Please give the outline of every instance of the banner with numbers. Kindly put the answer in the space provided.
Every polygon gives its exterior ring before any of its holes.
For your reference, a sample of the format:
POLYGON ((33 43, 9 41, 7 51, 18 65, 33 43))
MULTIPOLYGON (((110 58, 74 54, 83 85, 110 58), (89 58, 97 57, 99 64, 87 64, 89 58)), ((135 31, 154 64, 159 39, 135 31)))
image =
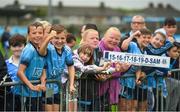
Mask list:
POLYGON ((129 53, 119 52, 105 51, 103 54, 103 58, 106 60, 111 60, 112 62, 116 61, 125 63, 129 63, 134 65, 145 66, 154 67, 169 68, 170 64, 170 57, 158 56, 152 55, 136 54, 129 53))

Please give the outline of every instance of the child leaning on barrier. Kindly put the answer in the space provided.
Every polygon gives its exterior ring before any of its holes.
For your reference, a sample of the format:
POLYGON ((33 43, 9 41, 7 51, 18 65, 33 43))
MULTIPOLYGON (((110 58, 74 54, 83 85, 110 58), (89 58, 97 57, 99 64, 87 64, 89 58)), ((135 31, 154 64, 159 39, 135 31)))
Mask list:
MULTIPOLYGON (((104 72, 108 72, 109 71, 105 71, 109 68, 110 64, 110 62, 106 62, 102 67, 98 67, 98 66, 92 64, 93 52, 94 52, 93 48, 89 45, 82 44, 78 49, 74 51, 73 59, 74 63, 75 71, 75 81, 74 85, 76 89, 76 91, 74 95, 70 94, 68 96, 69 103, 74 103, 74 107, 77 107, 77 103, 78 93, 79 86, 78 79, 82 78, 86 78, 87 76, 86 77, 87 73, 89 76, 90 74, 93 75, 89 77, 93 77, 96 73, 104 72)), ((70 108, 69 106, 69 111, 76 111, 78 110, 73 110, 72 105, 70 108)), ((110 71, 112 72, 116 70, 114 69, 112 70, 110 71)), ((67 72, 66 74, 68 74, 67 72)))
MULTIPOLYGON (((19 34, 17 34, 13 35, 9 40, 9 43, 10 49, 12 52, 12 56, 8 59, 6 60, 6 64, 8 69, 8 73, 13 83, 14 82, 18 82, 19 80, 19 78, 17 76, 18 66, 20 58, 21 53, 23 49, 25 46, 26 42, 26 38, 23 36, 19 34)), ((9 110, 20 111, 21 109, 21 105, 20 96, 16 93, 17 91, 15 87, 13 85, 11 88, 11 92, 9 97, 7 101, 11 103, 13 105, 14 105, 14 109, 12 105, 9 109, 9 110), (14 101, 14 104, 13 103, 14 101)))
POLYGON ((40 110, 41 112, 41 99, 42 93, 41 91, 46 89, 45 85, 46 81, 46 73, 45 67, 46 62, 45 58, 40 55, 39 56, 38 50, 41 40, 43 37, 43 28, 42 24, 38 22, 34 22, 28 26, 28 39, 29 41, 23 50, 20 57, 20 63, 17 74, 20 79, 25 85, 22 85, 22 87, 18 88, 17 93, 22 96, 25 97, 26 110, 31 111, 36 111, 40 110), (32 84, 31 80, 40 80, 41 84, 32 84))
MULTIPOLYGON (((74 64, 72 57, 72 53, 70 48, 65 45, 66 43, 66 30, 63 25, 55 24, 51 27, 50 33, 45 39, 43 43, 41 44, 39 52, 41 55, 46 56, 47 66, 47 79, 55 79, 60 81, 61 80, 61 76, 63 73, 64 68, 65 70, 65 65, 67 65, 68 73, 69 74, 70 86, 69 85, 70 92, 73 92, 75 89, 73 83, 74 85, 74 76, 75 72, 73 64, 74 64)), ((60 103, 62 99, 60 99, 60 88, 61 90, 59 83, 49 83, 45 86, 47 87, 46 94, 50 94, 46 97, 45 111, 59 111, 60 109, 60 103)))
MULTIPOLYGON (((152 111, 159 110, 174 110, 175 112, 176 108, 174 109, 171 108, 178 106, 177 105, 179 100, 178 99, 179 95, 178 91, 178 82, 175 81, 175 79, 168 78, 164 78, 167 76, 171 76, 171 74, 170 70, 176 68, 174 67, 178 64, 177 60, 179 56, 179 52, 178 51, 180 48, 180 44, 176 42, 174 42, 172 47, 168 49, 166 53, 161 56, 165 56, 170 57, 170 64, 169 68, 156 68, 156 75, 158 75, 153 77, 158 77, 153 80, 154 81, 156 85, 153 86, 153 90, 155 102, 154 107, 152 107, 152 111), (158 92, 162 92, 162 94, 155 94, 158 92), (161 105, 163 105, 163 108, 161 108, 161 105), (171 107, 167 106, 170 105, 171 105, 171 107), (163 103, 162 101, 161 99, 163 99, 163 103), (158 100, 158 104, 156 104, 157 102, 158 100), (177 96, 177 98, 174 97, 177 96), (156 99, 157 98, 159 99, 156 99)), ((148 78, 149 83, 153 83, 151 79, 151 82, 148 78)))
POLYGON ((166 38, 166 33, 164 31, 157 29, 159 30, 156 30, 154 35, 152 39, 150 44, 147 46, 146 50, 148 55, 157 55, 159 56, 165 53, 166 53, 167 49, 168 49, 174 45, 167 39, 166 38))
MULTIPOLYGON (((142 67, 142 71, 146 74, 147 78, 148 92, 148 94, 152 94, 148 96, 148 102, 154 101, 151 103, 153 104, 147 103, 149 104, 148 106, 148 110, 152 110, 154 107, 154 109, 156 108, 154 104, 155 101, 156 103, 156 99, 154 100, 153 100, 154 98, 149 96, 156 95, 156 90, 158 90, 159 92, 160 88, 159 89, 160 85, 162 87, 164 91, 163 92, 163 96, 166 96, 166 92, 165 90, 166 86, 165 81, 161 73, 160 71, 159 73, 157 66, 156 68, 154 67, 142 67), (154 93, 151 92, 152 88, 154 92, 154 93)), ((167 49, 170 49, 168 48, 172 47, 172 43, 168 40, 166 40, 166 36, 164 32, 160 30, 156 30, 154 35, 151 40, 151 43, 147 46, 146 50, 148 55, 156 55, 160 56, 165 53, 166 53, 167 49)))
POLYGON ((116 69, 113 69, 110 67, 111 63, 109 62, 105 62, 103 66, 97 66, 93 64, 92 59, 93 53, 94 51, 90 45, 88 45, 82 44, 78 49, 74 51, 73 60, 75 64, 76 76, 77 79, 81 77, 82 77, 82 78, 87 76, 83 75, 85 72, 90 74, 103 73, 108 73, 110 74, 116 71, 114 70, 116 69), (111 73, 108 72, 110 72, 110 71, 111 69, 111 73))
POLYGON ((162 71, 166 74, 168 74, 168 78, 164 79, 166 80, 167 88, 168 95, 167 96, 165 99, 166 103, 165 108, 166 111, 176 111, 180 109, 180 79, 179 72, 171 72, 170 70, 174 69, 178 69, 179 67, 178 68, 179 63, 178 61, 180 54, 179 55, 180 47, 180 43, 175 41, 173 44, 173 47, 170 48, 165 55, 170 57, 170 68, 162 71))
MULTIPOLYGON (((156 55, 160 56, 165 53, 166 53, 169 48, 173 46, 173 45, 170 41, 166 40, 166 35, 161 31, 155 31, 155 34, 151 40, 151 43, 147 46, 146 51, 148 55, 156 55)), ((142 69, 147 75, 152 73, 158 68, 152 67, 142 67, 142 69)), ((151 87, 156 88, 156 80, 154 79, 154 75, 153 77, 148 77, 148 86, 151 87)))
MULTIPOLYGON (((135 74, 136 78, 136 79, 133 77, 129 77, 122 79, 120 79, 120 82, 123 87, 123 88, 120 94, 121 98, 120 99, 120 105, 119 107, 121 111, 135 111, 139 110, 143 111, 147 110, 147 90, 148 89, 144 88, 144 84, 142 84, 139 86, 136 85, 136 83, 140 83, 139 79, 144 75, 144 71, 143 73, 140 66, 138 66, 132 65, 127 72, 124 73, 124 76, 128 76, 128 74, 135 74), (129 104, 131 105, 126 105, 129 104)), ((150 43, 151 37, 151 32, 147 29, 142 29, 138 31, 137 31, 134 33, 127 39, 123 41, 121 48, 129 53, 140 54, 147 54, 145 50, 145 49, 148 45, 150 43), (138 42, 133 42, 132 39, 136 37, 137 41, 138 42)))

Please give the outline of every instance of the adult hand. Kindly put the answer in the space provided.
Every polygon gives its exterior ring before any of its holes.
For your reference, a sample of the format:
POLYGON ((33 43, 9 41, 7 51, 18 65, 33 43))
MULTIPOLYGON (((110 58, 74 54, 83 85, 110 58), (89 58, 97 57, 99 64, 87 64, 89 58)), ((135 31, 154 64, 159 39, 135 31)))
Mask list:
POLYGON ((112 64, 110 61, 106 61, 108 62, 104 62, 103 68, 105 69, 103 70, 106 70, 110 68, 112 64))
POLYGON ((102 74, 97 74, 99 75, 95 75, 96 79, 100 81, 105 81, 110 78, 111 78, 112 75, 102 74))
POLYGON ((128 70, 131 65, 132 64, 126 63, 115 62, 115 68, 117 72, 124 72, 128 70))

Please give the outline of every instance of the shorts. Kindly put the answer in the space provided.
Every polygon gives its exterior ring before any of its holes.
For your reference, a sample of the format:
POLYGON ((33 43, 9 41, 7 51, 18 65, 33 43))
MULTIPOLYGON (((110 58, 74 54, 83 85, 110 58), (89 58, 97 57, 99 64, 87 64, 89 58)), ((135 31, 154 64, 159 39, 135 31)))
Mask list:
POLYGON ((42 111, 42 98, 40 97, 25 97, 25 106, 27 111, 42 111))
POLYGON ((61 102, 60 94, 58 93, 56 94, 54 94, 53 97, 52 97, 45 98, 44 96, 43 103, 46 104, 60 104, 61 102))
POLYGON ((120 98, 121 97, 132 100, 144 101, 147 100, 147 89, 143 89, 136 86, 135 87, 134 89, 130 88, 124 86, 124 88, 123 86, 120 94, 120 98))

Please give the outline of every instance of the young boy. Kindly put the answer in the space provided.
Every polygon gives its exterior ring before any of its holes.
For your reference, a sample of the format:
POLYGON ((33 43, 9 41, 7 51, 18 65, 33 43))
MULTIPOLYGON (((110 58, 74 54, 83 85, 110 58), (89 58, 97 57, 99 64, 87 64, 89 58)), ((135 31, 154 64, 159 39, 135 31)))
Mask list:
POLYGON ((167 39, 165 38, 167 38, 166 33, 162 30, 158 30, 160 29, 156 30, 154 35, 151 41, 151 43, 147 46, 146 50, 148 55, 156 55, 160 56, 165 53, 166 53, 167 49, 168 49, 174 45, 167 39))
MULTIPOLYGON (((172 73, 168 72, 167 73, 168 68, 166 71, 163 71, 171 77, 167 78, 166 77, 167 90, 168 94, 166 98, 166 103, 165 110, 168 111, 178 111, 176 110, 180 109, 180 80, 179 71, 177 72, 172 73)), ((169 70, 176 69, 180 68, 176 65, 180 65, 179 64, 178 60, 179 58, 180 43, 179 43, 175 41, 173 44, 173 47, 172 47, 167 51, 166 56, 169 56, 171 58, 170 61, 170 66, 169 70)))
MULTIPOLYGON (((10 49, 12 52, 12 56, 8 59, 6 60, 6 64, 8 69, 8 73, 13 83, 14 82, 18 82, 19 80, 19 78, 17 76, 18 66, 20 58, 21 53, 23 49, 24 48, 26 43, 26 39, 23 35, 17 34, 15 35, 14 35, 10 38, 9 43, 10 49)), ((21 110, 21 104, 19 95, 17 95, 17 93, 15 92, 17 92, 16 88, 12 86, 11 89, 11 93, 9 95, 11 96, 9 96, 7 101, 11 103, 11 105, 14 105, 14 106, 9 107, 8 110, 12 110, 19 111, 21 110), (13 100, 16 103, 14 104, 13 104, 13 100)))
MULTIPOLYGON (((142 71, 146 74, 147 78, 147 84, 149 89, 148 90, 149 97, 148 98, 148 102, 154 101, 152 102, 152 106, 149 102, 148 105, 149 103, 148 108, 148 110, 154 110, 156 109, 156 105, 153 104, 157 102, 156 97, 155 100, 153 100, 154 98, 150 96, 155 95, 156 95, 156 91, 157 89, 159 93, 164 87, 164 90, 165 90, 166 86, 164 78, 159 70, 158 69, 160 68, 150 67, 142 67, 142 71), (162 87, 161 89, 158 87, 162 87), (153 92, 150 91, 154 90, 153 91, 153 92)), ((147 46, 146 51, 148 55, 156 55, 160 56, 165 53, 166 53, 167 49, 169 49, 172 45, 172 43, 170 41, 166 40, 166 36, 164 32, 161 30, 156 30, 154 35, 152 39, 150 44, 147 46)), ((165 96, 167 92, 165 91, 163 91, 163 95, 161 95, 159 94, 160 97, 165 96)))
POLYGON ((18 89, 17 93, 22 96, 26 98, 26 103, 25 101, 26 106, 26 110, 30 111, 34 111, 41 110, 41 95, 42 95, 40 91, 43 90, 45 90, 45 86, 46 80, 45 82, 46 77, 45 68, 45 62, 46 64, 45 58, 39 55, 38 50, 41 40, 43 37, 43 28, 42 24, 38 22, 34 22, 28 26, 28 35, 29 41, 23 50, 20 59, 20 63, 19 68, 17 74, 20 79, 25 85, 18 89), (33 83, 29 82, 33 80, 40 80, 41 82, 41 84, 31 84, 33 83))
MULTIPOLYGON (((132 65, 127 72, 124 73, 125 76, 129 74, 136 74, 136 81, 134 77, 130 77, 123 79, 120 80, 120 82, 123 87, 121 94, 120 102, 120 106, 119 106, 121 111, 137 111, 137 109, 143 111, 147 110, 147 89, 143 89, 143 84, 142 87, 137 87, 136 84, 138 78, 140 78, 139 74, 140 75, 142 74, 141 69, 139 66, 136 66, 132 65), (126 105, 129 104, 131 105, 126 105)), ((137 31, 131 35, 128 39, 124 40, 121 47, 122 49, 123 50, 129 52, 127 53, 142 54, 147 54, 145 51, 145 49, 148 45, 150 43, 151 37, 151 32, 147 29, 142 29, 138 31, 137 31), (134 42, 132 41, 136 36, 137 42, 134 42)))
MULTIPOLYGON (((60 81, 61 80, 61 76, 63 73, 64 68, 65 70, 65 65, 67 65, 68 73, 69 73, 70 87, 70 92, 73 92, 75 89, 73 85, 74 83, 74 78, 75 72, 73 64, 72 53, 71 49, 65 45, 66 43, 66 31, 64 27, 64 26, 57 24, 53 25, 52 25, 49 36, 47 37, 46 38, 40 47, 39 53, 45 56, 46 54, 47 66, 47 79, 55 79, 60 81), (48 42, 52 41, 51 42, 51 43, 48 42)), ((53 91, 52 97, 47 98, 47 103, 45 106, 45 111, 59 111, 60 109, 60 100, 63 100, 61 99, 60 98, 60 88, 58 84, 50 83, 51 84, 47 84, 47 92, 53 91)))
POLYGON ((69 33, 68 32, 66 40, 67 44, 66 42, 67 46, 69 46, 72 50, 73 48, 76 44, 76 38, 73 34, 69 33))

